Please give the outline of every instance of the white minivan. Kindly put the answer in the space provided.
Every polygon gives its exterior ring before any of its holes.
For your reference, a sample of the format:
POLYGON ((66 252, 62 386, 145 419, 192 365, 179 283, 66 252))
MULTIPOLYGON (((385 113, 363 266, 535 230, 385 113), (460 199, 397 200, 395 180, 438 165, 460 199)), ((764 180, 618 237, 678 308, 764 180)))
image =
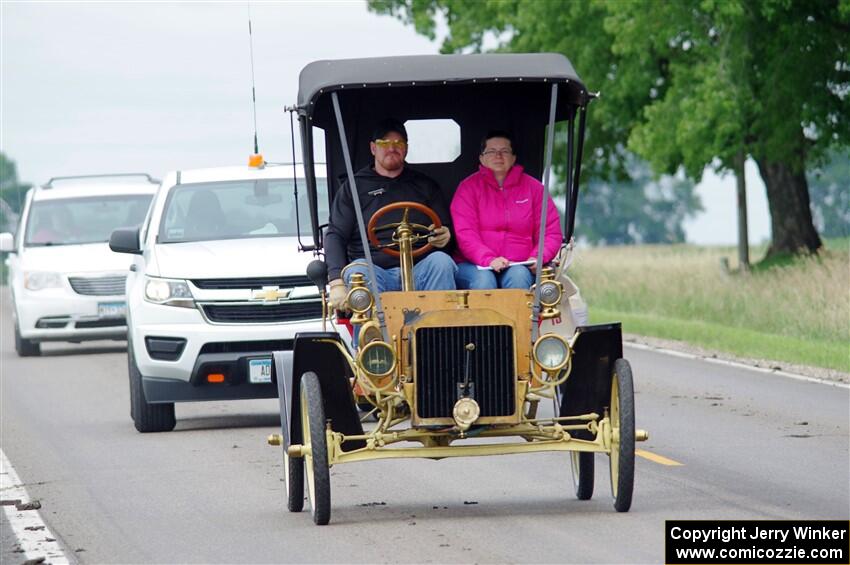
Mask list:
POLYGON ((112 252, 107 245, 110 235, 117 227, 141 225, 159 183, 146 174, 117 174, 52 178, 47 184, 28 190, 16 235, 0 233, 0 251, 9 253, 8 259, 16 351, 21 356, 35 356, 41 353, 41 341, 79 341, 100 339, 124 339, 127 331, 126 322, 125 281, 130 263, 128 256, 112 252))
MULTIPOLYGON (((114 231, 110 240, 111 249, 134 256, 127 284, 128 314, 128 366, 131 396, 131 415, 138 432, 170 431, 176 425, 175 402, 191 401, 277 398, 271 352, 284 351, 285 362, 290 363, 295 332, 322 330, 323 307, 319 289, 306 277, 306 268, 314 255, 301 251, 299 232, 312 243, 311 227, 300 165, 255 167, 248 166, 176 171, 166 175, 142 227, 114 231), (302 198, 297 204, 295 174, 300 181, 302 198)), ((326 181, 321 177, 318 216, 324 222, 328 216, 326 181)))

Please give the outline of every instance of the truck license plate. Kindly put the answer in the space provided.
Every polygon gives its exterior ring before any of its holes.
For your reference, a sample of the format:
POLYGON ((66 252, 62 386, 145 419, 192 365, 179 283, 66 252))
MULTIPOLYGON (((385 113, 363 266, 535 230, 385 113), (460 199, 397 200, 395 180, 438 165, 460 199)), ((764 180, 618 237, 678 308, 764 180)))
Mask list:
POLYGON ((261 359, 249 359, 249 381, 253 384, 266 384, 271 383, 271 378, 272 362, 271 358, 265 358, 261 359))
POLYGON ((105 303, 98 303, 98 318, 118 318, 126 316, 126 302, 107 302, 105 303))

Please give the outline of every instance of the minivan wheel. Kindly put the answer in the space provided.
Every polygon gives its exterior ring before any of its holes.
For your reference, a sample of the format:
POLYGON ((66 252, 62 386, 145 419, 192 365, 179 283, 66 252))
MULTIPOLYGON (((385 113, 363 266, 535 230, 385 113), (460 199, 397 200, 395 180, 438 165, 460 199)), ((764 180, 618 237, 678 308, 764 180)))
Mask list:
POLYGON ((17 322, 15 322, 14 330, 15 340, 15 350, 20 357, 25 357, 38 356, 41 354, 40 343, 27 339, 21 337, 19 326, 17 322))
POLYGON ((141 433, 172 431, 176 424, 174 403, 148 403, 145 397, 142 382, 142 376, 136 364, 132 342, 128 340, 128 368, 130 388, 131 415, 136 429, 141 433))

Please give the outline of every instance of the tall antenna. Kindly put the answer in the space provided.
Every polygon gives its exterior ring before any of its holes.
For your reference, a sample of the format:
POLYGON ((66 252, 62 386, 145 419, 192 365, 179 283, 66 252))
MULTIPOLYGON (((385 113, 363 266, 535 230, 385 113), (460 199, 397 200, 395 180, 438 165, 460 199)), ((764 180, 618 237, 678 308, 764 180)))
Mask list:
POLYGON ((253 45, 252 27, 250 8, 250 4, 249 2, 248 7, 249 40, 250 50, 251 69, 252 89, 253 115, 254 125, 254 154, 259 154, 258 145, 257 129, 256 110, 256 100, 255 89, 254 68, 253 45))

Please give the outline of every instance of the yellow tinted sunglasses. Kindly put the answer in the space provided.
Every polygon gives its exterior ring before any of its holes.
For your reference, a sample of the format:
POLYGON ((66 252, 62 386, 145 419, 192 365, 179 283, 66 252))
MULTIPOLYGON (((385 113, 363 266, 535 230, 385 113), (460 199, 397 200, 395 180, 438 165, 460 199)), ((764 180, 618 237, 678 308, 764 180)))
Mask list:
POLYGON ((383 148, 387 148, 391 146, 396 148, 403 149, 407 147, 407 142, 403 140, 378 139, 374 141, 377 147, 383 148))

